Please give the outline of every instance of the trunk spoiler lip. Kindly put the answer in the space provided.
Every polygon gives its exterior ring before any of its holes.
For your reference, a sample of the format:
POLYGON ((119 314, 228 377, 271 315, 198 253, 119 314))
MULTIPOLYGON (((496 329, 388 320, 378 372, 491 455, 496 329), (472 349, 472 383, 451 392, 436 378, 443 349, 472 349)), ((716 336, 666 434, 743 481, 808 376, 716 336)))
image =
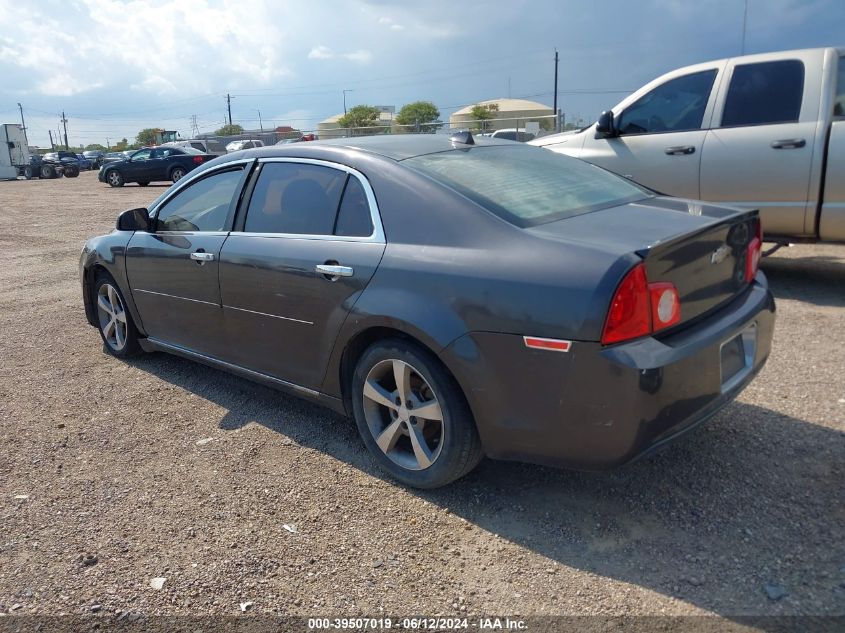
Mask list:
POLYGON ((634 252, 645 261, 651 255, 658 254, 675 246, 687 240, 695 238, 708 232, 720 226, 734 224, 738 222, 754 218, 759 218, 759 209, 736 209, 732 207, 721 207, 726 209, 730 209, 736 212, 724 217, 718 218, 713 218, 712 222, 705 224, 690 231, 686 231, 664 239, 659 240, 634 252))

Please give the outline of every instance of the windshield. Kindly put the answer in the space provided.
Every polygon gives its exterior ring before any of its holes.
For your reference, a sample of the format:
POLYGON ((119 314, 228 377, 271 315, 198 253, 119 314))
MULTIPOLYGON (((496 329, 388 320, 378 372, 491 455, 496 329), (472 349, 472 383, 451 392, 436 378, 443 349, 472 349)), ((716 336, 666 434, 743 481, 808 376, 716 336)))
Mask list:
POLYGON ((403 162, 463 194, 478 204, 517 226, 528 227, 644 199, 651 195, 648 191, 629 181, 588 163, 540 148, 508 145, 462 149, 413 157, 403 162))

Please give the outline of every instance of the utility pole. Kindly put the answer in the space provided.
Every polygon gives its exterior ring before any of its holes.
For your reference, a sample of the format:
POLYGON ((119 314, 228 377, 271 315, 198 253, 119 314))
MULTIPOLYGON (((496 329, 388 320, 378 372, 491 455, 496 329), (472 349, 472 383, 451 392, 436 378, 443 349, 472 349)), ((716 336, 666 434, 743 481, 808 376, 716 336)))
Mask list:
POLYGON ((191 133, 193 138, 196 138, 198 136, 199 132, 197 121, 197 114, 196 116, 195 114, 191 116, 191 128, 192 132, 191 133))
POLYGON ((743 21, 742 28, 742 32, 741 55, 745 55, 746 30, 748 4, 748 0, 745 0, 744 5, 743 21))
POLYGON ((67 132, 67 119, 65 115, 64 111, 62 111, 62 117, 61 121, 63 125, 64 129, 64 139, 65 147, 68 151, 69 150, 69 146, 67 132))
POLYGON ((27 127, 26 129, 25 123, 24 116, 21 103, 17 103, 18 107, 20 111, 21 121, 21 126, 24 133, 25 141, 28 146, 27 131, 26 133, 27 127))
MULTIPOLYGON (((557 116, 558 110, 558 75, 559 55, 557 49, 555 49, 555 60, 554 83, 554 98, 553 111, 557 116)), ((560 127, 557 124, 556 127, 560 127)), ((559 129, 555 131, 560 131, 559 129)))
POLYGON ((227 103, 228 115, 229 121, 229 125, 232 125, 232 121, 231 102, 231 98, 230 94, 227 93, 226 97, 227 103))
POLYGON ((55 146, 52 135, 52 131, 50 130, 48 130, 49 137, 50 139, 51 149, 54 150, 55 150, 55 146))
POLYGON ((110 142, 108 137, 106 137, 107 145, 107 150, 111 149, 110 148, 110 142))
POLYGON ((260 127, 261 132, 263 132, 263 125, 260 111, 259 109, 255 109, 255 110, 258 114, 260 127))
POLYGON ((346 98, 346 93, 354 91, 355 90, 349 89, 343 89, 342 91, 343 95, 343 99, 344 117, 347 113, 346 98))

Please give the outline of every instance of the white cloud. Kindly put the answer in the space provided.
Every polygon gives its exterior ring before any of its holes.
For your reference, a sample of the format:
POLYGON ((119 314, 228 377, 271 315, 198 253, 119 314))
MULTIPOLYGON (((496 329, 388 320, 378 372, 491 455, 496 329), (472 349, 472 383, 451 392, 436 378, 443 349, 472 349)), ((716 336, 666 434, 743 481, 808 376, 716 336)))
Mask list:
POLYGON ((366 64, 372 60, 373 56, 371 52, 367 50, 359 50, 352 52, 343 54, 342 57, 351 61, 359 63, 366 64))
POLYGON ((310 59, 331 59, 335 57, 334 53, 331 49, 323 45, 319 45, 312 48, 307 57, 310 59))

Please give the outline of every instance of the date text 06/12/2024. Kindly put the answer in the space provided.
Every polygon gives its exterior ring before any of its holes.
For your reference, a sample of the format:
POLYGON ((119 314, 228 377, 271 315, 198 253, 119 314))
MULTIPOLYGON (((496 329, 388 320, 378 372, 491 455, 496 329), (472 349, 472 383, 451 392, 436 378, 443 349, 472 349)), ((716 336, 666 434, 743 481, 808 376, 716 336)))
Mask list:
POLYGON ((486 617, 474 619, 462 618, 420 617, 398 618, 373 618, 358 617, 354 618, 308 618, 308 631, 329 630, 388 630, 392 629, 403 630, 466 630, 470 629, 485 630, 501 630, 522 631, 527 629, 526 621, 519 619, 492 617, 486 617))

